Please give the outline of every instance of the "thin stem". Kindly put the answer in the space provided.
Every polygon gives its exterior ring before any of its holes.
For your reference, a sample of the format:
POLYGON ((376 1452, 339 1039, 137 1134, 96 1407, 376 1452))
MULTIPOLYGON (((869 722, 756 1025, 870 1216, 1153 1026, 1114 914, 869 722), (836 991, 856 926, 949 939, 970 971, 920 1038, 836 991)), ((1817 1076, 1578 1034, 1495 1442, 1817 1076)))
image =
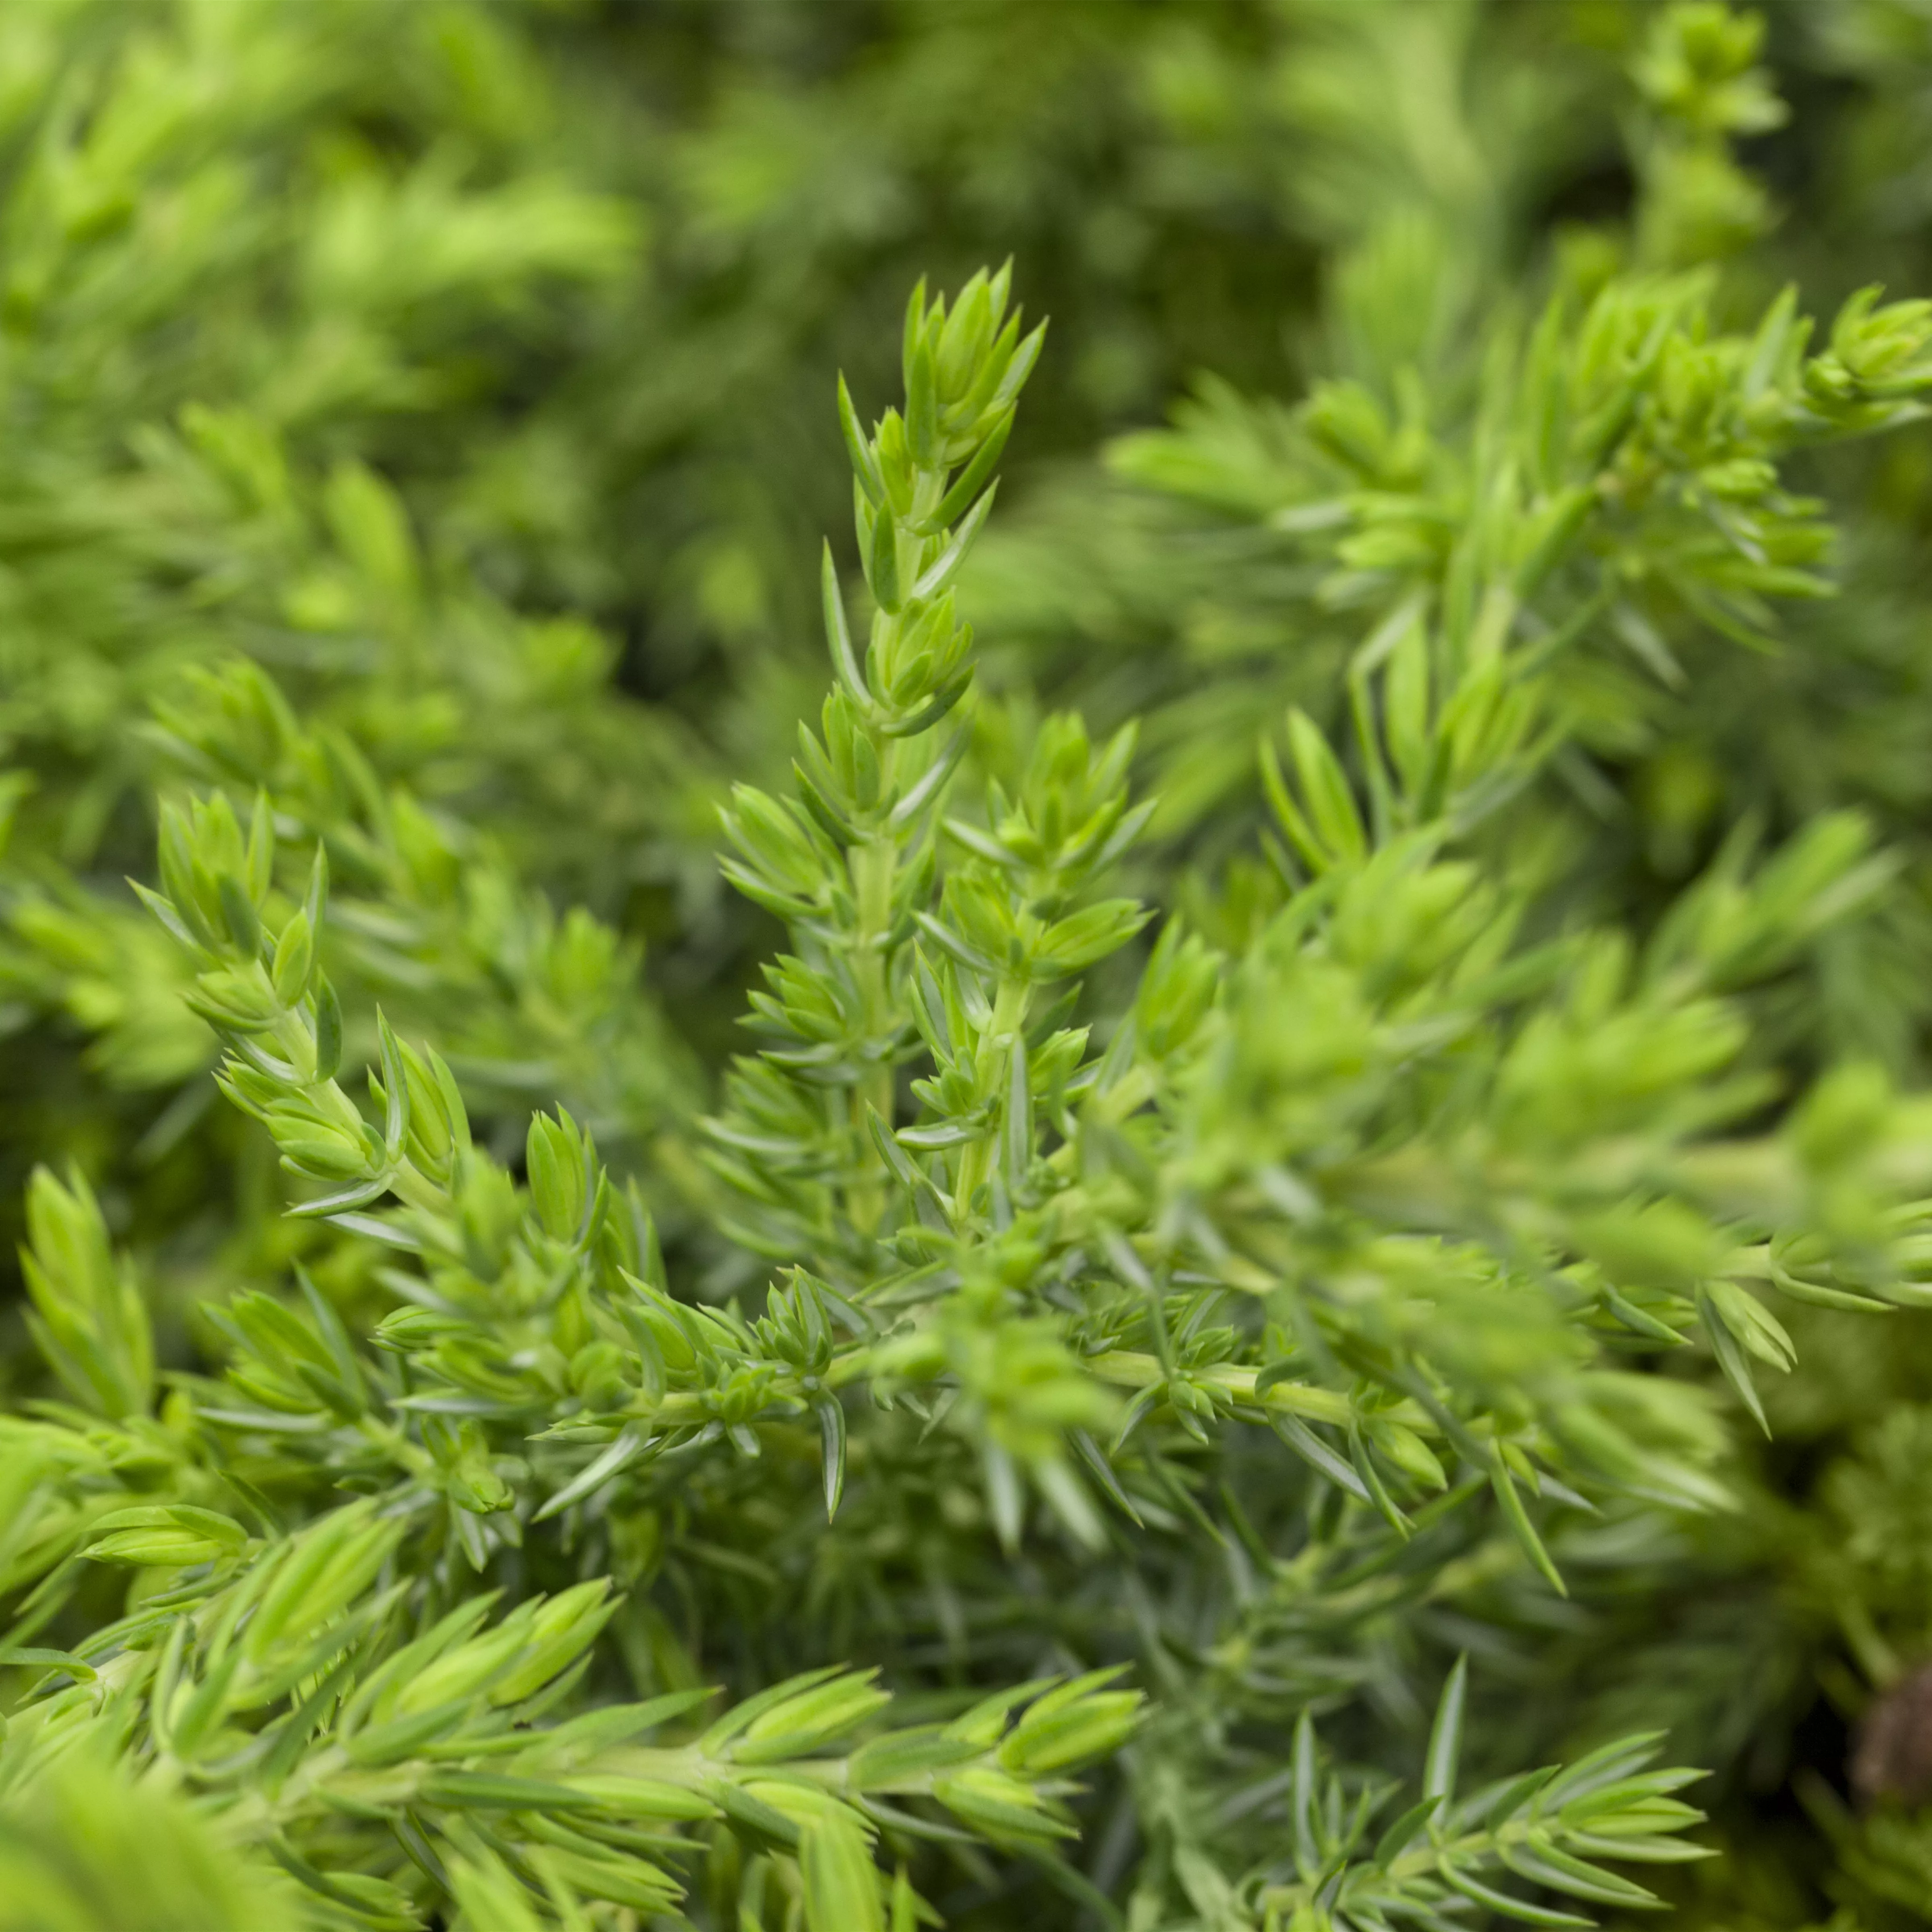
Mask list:
MULTIPOLYGON (((857 916, 851 946, 851 966, 863 1006, 862 1037, 880 1048, 892 1033, 892 1015, 888 958, 892 894, 898 856, 896 841, 890 832, 881 832, 852 848, 849 861, 857 916)), ((890 1125, 894 1110, 893 1076, 890 1058, 881 1050, 872 1064, 864 1069, 852 1090, 850 1123, 860 1178, 851 1190, 850 1209, 853 1225, 863 1234, 875 1232, 885 1210, 886 1177, 883 1160, 873 1142, 866 1117, 868 1107, 890 1125)), ((886 766, 896 748, 888 742, 879 745, 881 766, 886 766)))

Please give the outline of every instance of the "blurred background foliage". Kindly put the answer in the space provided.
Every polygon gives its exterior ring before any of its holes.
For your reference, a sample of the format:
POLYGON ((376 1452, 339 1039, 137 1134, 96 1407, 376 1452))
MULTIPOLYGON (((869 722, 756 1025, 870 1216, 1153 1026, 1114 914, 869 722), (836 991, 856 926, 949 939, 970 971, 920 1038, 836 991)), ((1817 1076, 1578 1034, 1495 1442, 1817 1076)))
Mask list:
MULTIPOLYGON (((1874 278, 1906 296, 1932 286, 1932 8, 1918 0, 1771 4, 1764 37, 1663 39, 1637 0, 436 0, 386 8, 358 0, 37 0, 0 9, 0 1251, 34 1161, 78 1160, 166 1310, 274 1264, 299 1242, 265 1136, 209 1101, 212 1041, 178 1000, 187 971, 120 883, 151 872, 157 798, 189 777, 258 782, 339 857, 333 972, 351 1010, 434 1025, 478 1117, 519 1142, 532 1096, 568 1103, 620 1170, 640 1169, 681 1253, 709 1263, 684 1126, 709 1100, 766 926, 718 884, 715 808, 729 777, 771 778, 822 683, 813 549, 848 522, 846 466, 825 400, 840 369, 868 414, 884 400, 904 289, 1002 259, 1053 334, 967 594, 1000 697, 983 728, 1020 737, 1048 705, 1077 704, 1099 734, 1138 716, 1143 779, 1162 800, 1140 881, 1236 934, 1268 908, 1268 880, 1241 860, 1263 819, 1256 736, 1291 702, 1339 722, 1352 655, 1416 583, 1440 578, 1486 476, 1484 422, 1546 290, 1597 286, 1618 266, 1695 271, 1715 325, 1748 327, 1788 280, 1822 314, 1874 278)), ((1794 1322, 1807 1372, 1774 1391, 1749 1510, 1640 1549, 1605 1542, 1588 1610, 1502 1609, 1490 1664, 1534 1714, 1485 1711, 1498 1737, 1676 1714, 1674 1756, 1718 1767, 1714 1809, 1733 1856, 1684 1880, 1682 1924, 1767 1932, 1850 1912, 1874 1928, 1932 1923, 1932 1352, 1921 1316, 1794 1322)), ((1798 459, 1839 528, 1829 556, 1797 531, 1779 608, 1642 560, 1569 671, 1580 746, 1546 777, 1541 868, 1577 902, 1642 928, 1712 857, 1856 806, 1900 868, 1882 915, 1831 934, 1761 1016, 1768 1058, 1801 1070, 1844 1048, 1923 1069, 1932 878, 1932 441, 1922 430, 1798 459)), ((35 1374, 10 1312, 4 1371, 26 1391, 35 1374)))

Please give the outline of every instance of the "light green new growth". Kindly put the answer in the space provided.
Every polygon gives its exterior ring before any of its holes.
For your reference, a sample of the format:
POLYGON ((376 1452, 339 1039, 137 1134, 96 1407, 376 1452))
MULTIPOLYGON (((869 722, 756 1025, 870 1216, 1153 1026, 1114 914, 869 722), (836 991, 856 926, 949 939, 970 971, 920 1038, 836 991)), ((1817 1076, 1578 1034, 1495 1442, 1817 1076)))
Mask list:
MULTIPOLYGON (((697 1691, 550 1720, 616 1604, 602 1581, 496 1611, 462 1579, 503 1566, 638 1564, 634 1512, 692 1454, 757 1458, 778 1418, 817 1411, 829 1509, 844 1484, 848 1388, 944 1410, 978 1444, 993 1519, 1010 1547, 1024 1537, 1028 1479, 1082 1541, 1106 1542, 1094 1490, 1131 1522, 1185 1492, 1173 1465, 1244 1418, 1273 1421, 1292 1449, 1408 1536, 1414 1498, 1490 1483, 1524 1545, 1549 1568, 1523 1498, 1564 1473, 1699 1498, 1703 1423, 1655 1384, 1574 1363, 1512 1426, 1485 1404, 1480 1340, 1438 1364, 1414 1270, 1462 1280, 1454 1308, 1544 1306, 1546 1327, 1618 1305, 1603 1263, 1526 1276, 1515 1256, 1375 1224, 1376 1163, 1309 1162, 1233 1117, 1257 1099, 1243 990, 1312 974, 1332 1064, 1338 1018, 1368 1041, 1380 1023, 1358 982, 1376 957, 1333 958, 1313 935, 1350 921, 1346 895, 1313 887, 1275 922, 1217 1006, 1216 962, 1171 934, 1102 1058, 1040 993, 1121 946, 1144 920, 1131 902, 1084 899, 1147 815, 1124 806, 1126 739, 1096 757, 1076 724, 1053 722, 1014 794, 993 785, 983 825, 945 812, 963 740, 934 740, 971 676, 950 581, 986 509, 989 470, 1040 340, 1005 327, 1004 277, 910 314, 908 412, 851 440, 876 618, 862 672, 828 557, 826 611, 838 684, 799 764, 800 805, 740 790, 730 823, 747 887, 791 915, 800 952, 772 968, 754 1017, 785 1042, 748 1067, 716 1142, 794 1267, 758 1321, 673 1300, 642 1205, 619 1194, 568 1114, 532 1122, 524 1188, 477 1146, 448 1067, 380 1027, 373 1124, 341 1088, 342 1010, 317 952, 328 921, 326 861, 284 890, 267 796, 243 826, 223 794, 164 816, 155 914, 195 964, 192 1004, 224 1042, 224 1090, 266 1125, 317 1216, 394 1250, 382 1278, 399 1304, 361 1346, 310 1283, 296 1306, 253 1292, 206 1316, 231 1365, 153 1411, 145 1312, 112 1262, 85 1186, 38 1183, 33 1280, 50 1358, 89 1408, 13 1424, 14 1586, 31 1585, 9 1642, 46 1687, 15 1719, 6 1752, 14 1781, 104 1734, 142 1778, 189 1785, 226 1843, 260 1847, 343 1922, 402 1923, 448 1895, 476 1920, 593 1900, 655 1911, 680 1896, 678 1825, 722 1820, 823 1928, 884 1921, 867 1843, 926 1826, 895 1801, 920 1798, 998 1843, 1061 1833, 1057 1778, 1118 1744, 1139 1701, 1094 1675, 1058 1691, 1028 1686, 930 1732, 879 1732, 845 1758, 822 1755, 884 1706, 865 1678, 818 1672, 750 1700, 688 1743, 635 1744, 702 1700, 697 1691), (157 1576, 70 1654, 32 1644, 101 1565, 157 1576), (1376 1301, 1290 1291, 1277 1228, 1382 1270, 1376 1301), (748 1112, 782 1104, 813 1124, 813 1140, 766 1164, 748 1112), (929 1053, 916 1123, 896 1126, 896 1067, 929 1053), (1207 1325, 1232 1292, 1266 1323, 1207 1325)), ((1430 1858, 1378 1853, 1385 1888, 1478 1887, 1489 1846, 1437 1824, 1430 1858)), ((1529 1823, 1492 1836, 1513 1870, 1608 1885, 1529 1823)), ((1303 742, 1332 827, 1354 825, 1341 778, 1303 742)), ((1465 1009, 1483 925, 1453 950, 1465 1009)), ((1409 858, 1386 881, 1428 892, 1439 871, 1409 858)), ((1663 1331, 1680 1304, 1652 1296, 1640 1323, 1663 1331)), ((1487 978, 1522 980, 1490 938, 1487 978)))
MULTIPOLYGON (((1222 555, 1274 654, 1040 712, 968 620, 998 471, 1046 340, 1012 303, 1010 268, 913 292, 899 346, 903 395, 875 418, 841 377, 836 404, 852 479, 853 551, 825 544, 818 585, 830 686, 788 782, 734 784, 721 808, 724 878, 782 927, 710 1114, 690 1048, 638 983, 640 950, 534 882, 591 874, 622 833, 572 833, 573 732, 588 738, 604 647, 593 633, 516 614, 418 544, 400 496, 348 461, 311 474, 268 420, 212 411, 142 446, 146 468, 230 490, 237 553, 196 580, 342 647, 341 665, 245 655, 238 620, 202 661, 140 664, 152 753, 168 773, 146 928, 99 886, 38 861, 3 878, 13 981, 85 1029, 118 1094, 164 1094, 140 1156, 271 1145, 231 1165, 288 1217, 206 1262, 192 1312, 110 1237, 115 1203, 83 1163, 34 1171, 26 1198, 26 1327, 48 1376, 0 1414, 0 1931, 916 1932, 920 1926, 1097 1924, 1104 1932, 1420 1932, 1621 1923, 1715 1847, 1680 1792, 1667 1690, 1544 1721, 1534 1659, 1622 1653, 1624 1592, 1661 1574, 1697 1585, 1721 1527, 1774 1514, 1748 1454, 1795 1329, 1932 1307, 1932 1103, 1810 1012, 1914 861, 1872 812, 1739 813, 1726 836, 1642 897, 1618 871, 1603 766, 1834 588, 1820 500, 1798 493, 1809 453, 1921 419, 1932 392, 1932 308, 1852 296, 1816 346, 1790 291, 1740 320, 1717 265, 1767 232, 1769 201, 1732 152, 1780 122, 1760 28, 1724 8, 1673 6, 1631 37, 1637 200, 1627 252, 1568 242, 1546 274, 1460 330, 1452 258, 1500 262, 1500 190, 1473 148, 1421 196, 1404 189, 1358 236, 1334 278, 1328 372, 1292 410, 1213 383, 1111 464, 1176 580, 1222 555), (1325 686, 1286 640, 1340 640, 1325 686)), ((398 314, 496 261, 508 285, 615 279, 627 229, 616 210, 560 187, 458 190, 430 165, 320 196, 308 320, 277 354, 392 400, 435 384, 363 312, 398 314)), ((1879 1421, 1827 1484, 1844 1566, 1801 1586, 1874 1684, 1909 1661, 1866 1604, 1918 1604, 1911 1417, 1879 1421)), ((1323 65, 1398 62, 1415 13, 1294 12, 1310 38, 1293 111, 1321 119, 1323 65)), ((208 30, 207 59, 273 65, 298 93, 297 26, 208 30)), ((1916 1852, 1820 1798, 1818 1810, 1896 1897, 1916 1852)), ((64 242, 11 263, 7 314, 58 303, 64 242)), ((76 851, 114 805, 58 784, 32 806, 76 851)), ((67 166, 110 173, 115 124, 64 136, 67 166)))

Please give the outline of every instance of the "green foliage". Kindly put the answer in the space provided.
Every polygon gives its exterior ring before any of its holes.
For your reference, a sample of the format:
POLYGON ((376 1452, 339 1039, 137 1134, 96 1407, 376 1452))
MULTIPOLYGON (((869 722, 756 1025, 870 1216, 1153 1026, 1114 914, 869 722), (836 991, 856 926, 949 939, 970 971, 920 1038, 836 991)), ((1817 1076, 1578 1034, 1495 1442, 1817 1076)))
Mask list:
POLYGON ((21 1268, 0 1390, 0 1926, 828 1932, 1097 1924, 1112 1932, 1439 1932, 1502 1922, 1900 1932, 1932 1921, 1932 1628, 1926 1616, 1932 1108, 1924 1082, 1931 665, 1920 630, 1932 314, 1919 239, 1932 39, 1892 0, 1753 15, 1702 1, 1355 0, 618 7, 50 3, 0 20, 0 1154, 21 1268))

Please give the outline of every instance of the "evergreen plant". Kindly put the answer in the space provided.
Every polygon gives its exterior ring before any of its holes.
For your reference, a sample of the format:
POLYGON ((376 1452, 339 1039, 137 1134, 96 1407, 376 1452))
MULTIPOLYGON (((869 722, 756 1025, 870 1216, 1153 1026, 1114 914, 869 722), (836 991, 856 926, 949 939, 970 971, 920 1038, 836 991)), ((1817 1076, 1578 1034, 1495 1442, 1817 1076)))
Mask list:
POLYGON ((0 584, 0 988, 20 1263, 0 1411, 0 1932, 1106 1928, 1108 1932, 1435 1932, 1502 1923, 1892 1932, 1932 1922, 1932 1099, 1924 1084, 1929 658, 1916 620, 1932 307, 1872 284, 1910 233, 1932 37, 1908 0, 1765 21, 1708 0, 909 6, 897 11, 190 4, 79 4, 1 16, 0 584), (813 374, 916 256, 1010 241, 1018 260, 913 291, 890 344, 813 374), (1153 429, 1144 406, 1183 355, 1219 364, 1153 429), (1071 328, 1024 322, 1030 258, 1071 328))

